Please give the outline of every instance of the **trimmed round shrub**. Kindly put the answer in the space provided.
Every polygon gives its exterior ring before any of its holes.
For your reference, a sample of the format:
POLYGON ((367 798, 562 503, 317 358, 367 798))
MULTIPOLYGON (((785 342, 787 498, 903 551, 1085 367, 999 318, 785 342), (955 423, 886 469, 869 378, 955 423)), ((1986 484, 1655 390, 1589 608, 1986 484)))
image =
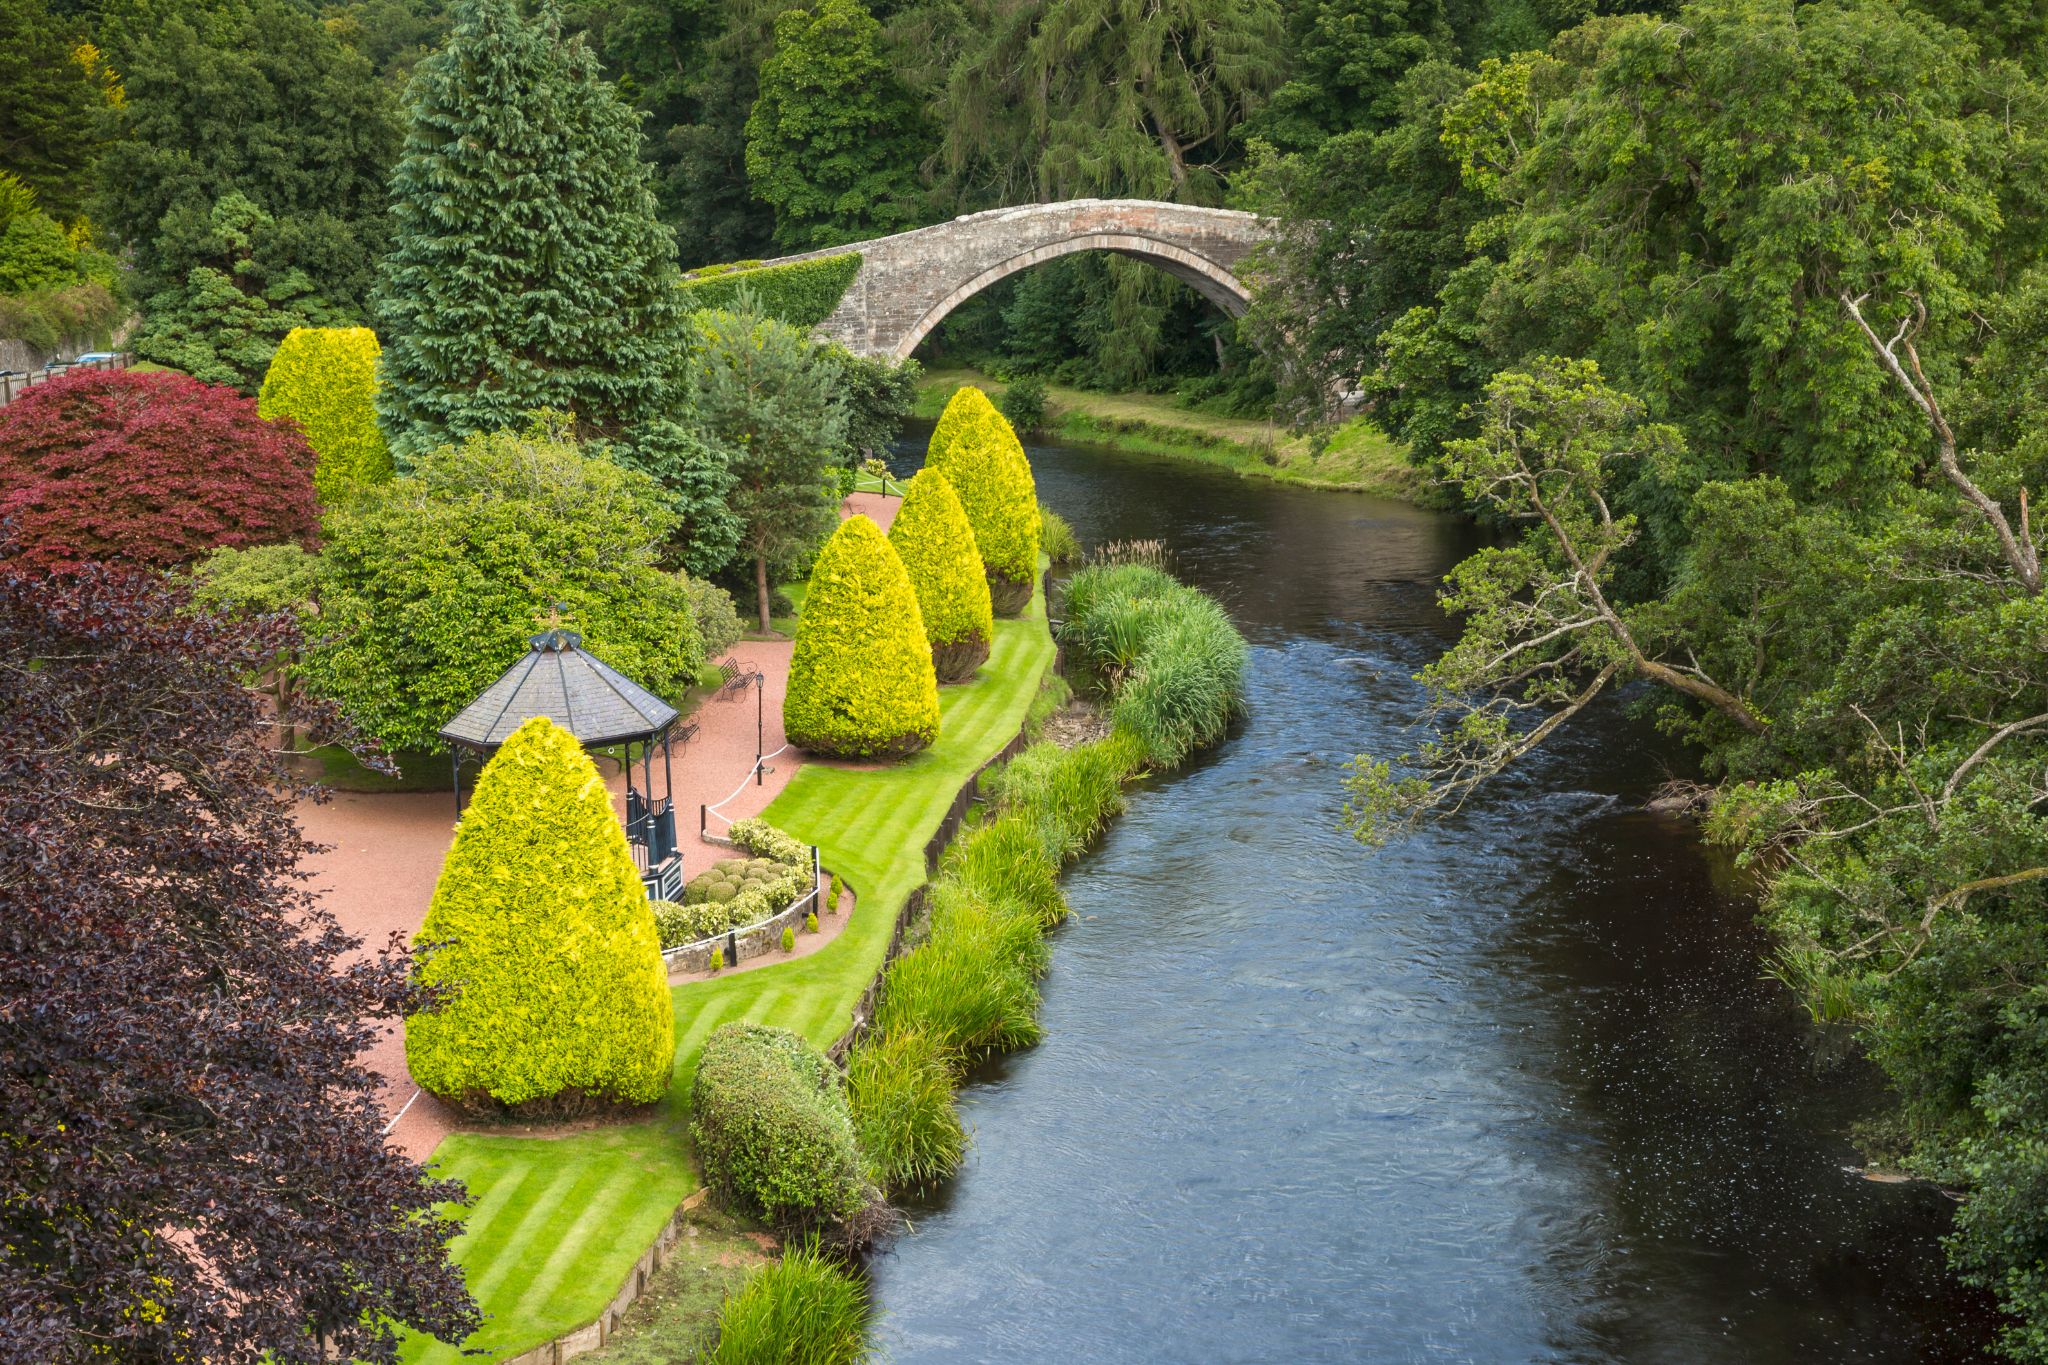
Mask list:
POLYGON ((588 755, 568 731, 538 716, 517 729, 484 768, 440 875, 426 919, 415 939, 423 982, 450 993, 441 1007, 406 1019, 407 1066, 421 1087, 466 1109, 564 1117, 607 1106, 647 1104, 663 1095, 669 1083, 675 1047, 673 1009, 652 912, 605 785, 588 755))
POLYGON ((902 561, 915 591, 938 682, 949 683, 968 679, 989 656, 994 630, 990 590, 973 531, 950 481, 938 469, 920 470, 911 481, 887 537, 902 561))
POLYGON ((267 419, 289 418, 297 423, 317 456, 314 483, 322 504, 334 504, 359 486, 384 482, 392 476, 393 461, 375 414, 376 370, 380 349, 375 332, 366 327, 334 328, 300 328, 288 332, 269 363, 257 399, 259 413, 267 419))
POLYGON ((840 1073, 819 1051, 794 1032, 760 1025, 732 1022, 715 1031, 705 1046, 694 1085, 692 1131, 708 1187, 723 1204, 785 1227, 825 1227, 859 1214, 874 1202, 875 1194, 864 1177, 840 1073))
POLYGON ((13 521, 20 561, 61 570, 92 560, 165 568, 186 566, 222 546, 239 547, 313 540, 320 515, 313 484, 314 454, 299 431, 262 420, 254 401, 226 388, 163 372, 76 370, 31 388, 0 412, 0 521, 13 521))
POLYGON ((712 1365, 853 1365, 867 1356, 868 1303, 865 1288, 855 1274, 823 1253, 814 1241, 786 1250, 781 1260, 755 1273, 719 1308, 717 1344, 705 1359, 712 1365))
POLYGON ((796 935, 794 927, 784 926, 781 937, 781 945, 784 952, 794 951, 796 935))
POLYGON ((1038 503, 1029 463, 1013 429, 980 389, 968 385, 956 391, 936 426, 928 449, 927 467, 939 469, 951 482, 972 527, 989 582, 996 615, 1015 616, 1029 604, 1038 573, 1039 537, 1038 503))
POLYGON ((935 674, 916 595, 900 558, 874 522, 861 515, 844 520, 819 554, 796 631, 783 713, 785 734, 796 745, 822 755, 866 759, 902 756, 927 747, 939 734, 940 714, 935 674))
POLYGON ((770 860, 787 867, 809 870, 811 866, 811 854, 809 846, 759 817, 739 820, 731 825, 727 835, 735 845, 757 858, 770 860))

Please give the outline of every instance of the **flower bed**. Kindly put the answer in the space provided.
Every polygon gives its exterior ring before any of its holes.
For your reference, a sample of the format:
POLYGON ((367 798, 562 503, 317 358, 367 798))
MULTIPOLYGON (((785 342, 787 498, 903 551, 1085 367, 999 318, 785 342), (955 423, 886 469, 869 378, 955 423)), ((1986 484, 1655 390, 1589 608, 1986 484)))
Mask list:
POLYGON ((783 930, 800 924, 820 904, 817 851, 759 819, 737 821, 729 832, 728 841, 752 857, 723 860, 689 882, 683 902, 656 901, 653 911, 669 971, 706 971, 713 952, 722 950, 724 964, 731 965, 779 946, 783 930))

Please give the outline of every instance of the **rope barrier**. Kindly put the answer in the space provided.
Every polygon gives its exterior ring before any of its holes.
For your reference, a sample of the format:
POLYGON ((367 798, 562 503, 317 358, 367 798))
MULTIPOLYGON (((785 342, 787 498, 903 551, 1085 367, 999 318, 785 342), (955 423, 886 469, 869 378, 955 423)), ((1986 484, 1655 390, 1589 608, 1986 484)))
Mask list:
POLYGON ((388 1137, 419 1097, 422 1092, 417 1086, 413 1095, 383 1129, 380 1136, 388 1137))
MULTIPOLYGON (((724 815, 721 808, 735 799, 754 781, 756 774, 764 768, 768 760, 774 758, 791 749, 792 745, 786 743, 773 752, 760 756, 736 789, 720 802, 702 807, 702 815, 705 821, 712 814, 718 814, 730 826, 733 822, 724 815)), ((700 832, 708 837, 708 831, 700 820, 700 832)))

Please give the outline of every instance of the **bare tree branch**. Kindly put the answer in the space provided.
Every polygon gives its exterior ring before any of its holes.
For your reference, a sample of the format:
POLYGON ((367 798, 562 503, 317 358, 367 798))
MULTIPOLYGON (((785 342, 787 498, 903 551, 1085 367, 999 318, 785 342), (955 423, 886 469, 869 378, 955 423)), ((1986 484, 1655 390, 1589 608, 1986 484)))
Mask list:
POLYGON ((2033 541, 2023 492, 2021 531, 2016 535, 2003 508, 1974 482, 1961 467, 1954 434, 1925 375, 1915 343, 1927 320, 1926 306, 1918 294, 1911 295, 1916 312, 1902 321, 1890 341, 1881 340, 1862 315, 1861 305, 1868 295, 1853 297, 1845 289, 1839 298, 1883 366, 1927 417, 1936 440, 1939 463, 1946 477, 1990 523, 2010 567, 2030 595, 2040 595, 2043 585, 2040 555, 2033 541), (1902 363, 1898 353, 1903 348, 1906 359, 1902 363))

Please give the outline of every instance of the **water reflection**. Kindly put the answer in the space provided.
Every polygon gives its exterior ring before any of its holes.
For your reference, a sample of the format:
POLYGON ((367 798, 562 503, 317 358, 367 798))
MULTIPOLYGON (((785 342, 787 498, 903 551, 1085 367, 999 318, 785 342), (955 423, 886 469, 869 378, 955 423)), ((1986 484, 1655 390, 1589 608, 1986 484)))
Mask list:
POLYGON ((1417 697, 1410 676, 1442 643, 1435 580, 1472 542, 1455 521, 1394 504, 1257 484, 1168 463, 1069 449, 1033 449, 1041 492, 1088 541, 1164 537, 1189 578, 1224 598, 1254 644, 1251 722, 1214 756, 1135 795, 1127 815, 1066 880, 1076 916, 1057 938, 1041 1047, 988 1069, 962 1097, 977 1143, 966 1170, 874 1270, 884 1344, 895 1360, 1144 1361, 1383 1360, 1730 1362, 1975 1360, 1988 1330, 1981 1310, 1945 1282, 1935 1241, 1947 1215, 1939 1194, 1849 1178, 1845 1127, 1871 1103, 1868 1073, 1813 1037, 1783 991, 1763 979, 1749 910, 1680 829, 1635 812, 1665 761, 1646 734, 1610 710, 1450 824, 1370 856, 1332 827, 1346 757, 1402 746, 1417 697))

